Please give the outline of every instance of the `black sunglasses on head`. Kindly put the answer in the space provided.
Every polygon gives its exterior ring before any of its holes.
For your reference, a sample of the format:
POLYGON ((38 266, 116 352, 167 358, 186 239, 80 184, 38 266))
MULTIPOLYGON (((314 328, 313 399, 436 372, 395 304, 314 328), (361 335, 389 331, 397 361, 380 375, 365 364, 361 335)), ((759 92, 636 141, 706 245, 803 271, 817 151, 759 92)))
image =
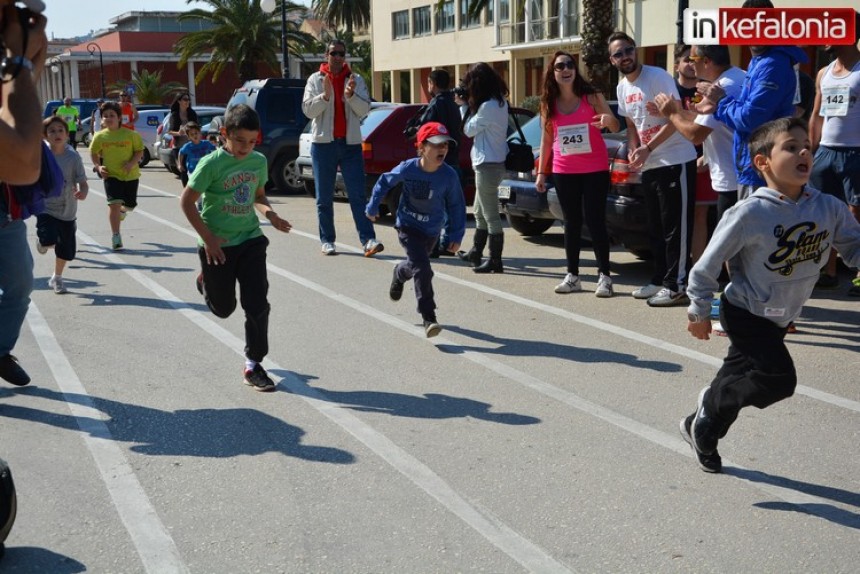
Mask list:
POLYGON ((343 58, 346 54, 345 51, 330 51, 329 54, 330 56, 343 58))
POLYGON ((576 66, 575 62, 571 60, 567 60, 562 62, 556 62, 553 67, 555 71, 562 71, 565 69, 573 70, 576 66))

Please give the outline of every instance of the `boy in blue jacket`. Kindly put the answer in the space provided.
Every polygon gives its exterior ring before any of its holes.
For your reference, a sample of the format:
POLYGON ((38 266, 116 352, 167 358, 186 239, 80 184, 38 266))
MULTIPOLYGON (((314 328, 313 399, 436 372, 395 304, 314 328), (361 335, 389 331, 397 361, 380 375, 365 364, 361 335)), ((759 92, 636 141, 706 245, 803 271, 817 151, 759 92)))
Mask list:
POLYGON ((419 157, 402 162, 390 172, 381 175, 373 189, 372 196, 365 209, 366 216, 372 221, 377 220, 380 202, 395 185, 402 184, 402 190, 396 216, 396 224, 399 240, 406 252, 406 259, 395 266, 389 290, 389 297, 396 302, 401 298, 405 281, 413 278, 419 313, 422 317, 427 338, 437 336, 441 330, 436 318, 430 255, 437 241, 447 215, 450 237, 449 249, 456 253, 465 232, 465 202, 458 175, 445 161, 449 145, 454 141, 443 124, 429 121, 419 129, 416 139, 419 157))
POLYGON ((692 446, 700 467, 707 472, 721 472, 721 459, 716 447, 744 407, 751 405, 762 409, 792 395, 797 383, 796 369, 783 341, 789 324, 799 316, 819 277, 819 271, 831 247, 835 247, 850 266, 860 265, 860 225, 841 201, 806 185, 812 170, 812 154, 806 123, 796 118, 783 118, 765 124, 751 134, 749 148, 752 163, 767 183, 725 213, 704 253, 691 272, 687 292, 691 302, 688 311, 688 330, 695 338, 707 340, 711 331, 710 308, 723 262, 728 261, 731 279, 721 297, 720 322, 731 342, 722 366, 713 380, 699 395, 696 411, 680 421, 681 436, 692 446))

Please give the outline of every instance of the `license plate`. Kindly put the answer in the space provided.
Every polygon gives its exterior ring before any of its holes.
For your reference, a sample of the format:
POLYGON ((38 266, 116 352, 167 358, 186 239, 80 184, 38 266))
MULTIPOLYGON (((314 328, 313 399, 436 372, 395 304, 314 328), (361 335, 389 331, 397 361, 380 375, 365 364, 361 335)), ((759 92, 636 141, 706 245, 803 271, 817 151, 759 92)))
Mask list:
POLYGON ((498 199, 510 199, 511 193, 511 186, 499 186, 498 191, 498 199))

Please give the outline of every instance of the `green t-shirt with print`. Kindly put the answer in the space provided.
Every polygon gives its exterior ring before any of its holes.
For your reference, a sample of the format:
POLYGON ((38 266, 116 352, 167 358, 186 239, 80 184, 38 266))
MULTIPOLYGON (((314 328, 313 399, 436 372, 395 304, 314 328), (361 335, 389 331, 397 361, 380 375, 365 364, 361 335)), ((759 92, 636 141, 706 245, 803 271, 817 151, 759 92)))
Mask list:
POLYGON ((77 122, 80 114, 78 108, 73 106, 66 106, 64 105, 57 108, 56 115, 65 121, 66 121, 69 132, 77 132, 77 122))
MULTIPOLYGON (((202 195, 202 218, 211 232, 226 241, 223 246, 235 246, 263 234, 260 225, 254 203, 256 193, 258 189, 265 186, 268 178, 268 169, 266 157, 255 151, 239 161, 222 147, 201 159, 190 178, 188 186, 202 195)), ((198 237, 198 243, 201 247, 204 243, 198 237)))
POLYGON ((90 153, 102 157, 102 163, 108 170, 108 177, 115 178, 121 181, 132 181, 140 178, 139 166, 136 162, 129 172, 124 171, 123 166, 133 157, 135 153, 144 150, 144 143, 139 133, 122 127, 115 130, 105 129, 99 131, 94 134, 90 147, 90 153))

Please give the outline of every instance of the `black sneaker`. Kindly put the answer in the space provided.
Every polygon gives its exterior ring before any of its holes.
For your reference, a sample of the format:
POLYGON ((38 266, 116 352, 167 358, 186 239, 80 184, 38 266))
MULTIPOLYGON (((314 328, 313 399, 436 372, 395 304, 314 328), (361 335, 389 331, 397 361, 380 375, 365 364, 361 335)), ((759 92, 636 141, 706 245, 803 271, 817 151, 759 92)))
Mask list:
POLYGON ((257 364, 253 370, 245 370, 243 382, 258 391, 263 392, 271 392, 275 390, 275 385, 261 365, 257 364))
POLYGON ((18 386, 24 386, 30 383, 31 379, 24 369, 18 363, 17 358, 10 354, 0 357, 0 377, 12 384, 18 386))
POLYGON ((395 301, 399 301, 402 296, 404 287, 404 283, 398 279, 397 273, 397 269, 395 266, 393 273, 392 280, 390 284, 389 293, 391 300, 395 301))
POLYGON ((436 336, 442 331, 442 327, 437 323, 435 319, 431 320, 426 320, 426 318, 423 322, 424 329, 427 338, 431 338, 436 336))
POLYGON ((699 453, 706 454, 710 454, 716 451, 719 434, 717 428, 717 421, 705 411, 704 404, 705 396, 710 391, 709 387, 705 387, 700 393, 697 404, 697 408, 690 425, 690 434, 694 447, 699 453))
POLYGON ((702 454, 697 450, 693 441, 690 429, 695 415, 690 415, 680 421, 680 432, 685 441, 691 446, 700 468, 706 472, 715 473, 721 472, 721 458, 716 449, 710 454, 702 454))

